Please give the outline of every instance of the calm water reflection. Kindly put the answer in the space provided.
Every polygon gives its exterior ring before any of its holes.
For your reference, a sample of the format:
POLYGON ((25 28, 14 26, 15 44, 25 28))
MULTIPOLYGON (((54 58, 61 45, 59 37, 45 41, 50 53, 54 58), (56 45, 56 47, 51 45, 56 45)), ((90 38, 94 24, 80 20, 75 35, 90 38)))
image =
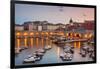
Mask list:
MULTIPOLYGON (((42 49, 45 45, 52 45, 52 40, 51 40, 47 37, 45 38, 28 38, 20 39, 16 39, 16 43, 15 41, 16 45, 16 48, 18 48, 22 46, 33 47, 37 47, 38 49, 39 45, 42 49)), ((80 48, 80 47, 82 43, 83 42, 74 42, 70 44, 74 45, 75 49, 76 47, 80 48)))
MULTIPOLYGON (((19 48, 23 46, 27 46, 30 48, 25 50, 24 50, 19 54, 15 57, 15 65, 23 65, 22 61, 23 63, 24 58, 28 57, 26 56, 30 54, 31 54, 37 50, 37 49, 42 48, 48 45, 51 45, 52 47, 52 49, 48 51, 44 54, 43 59, 40 61, 38 61, 34 63, 23 64, 26 65, 30 64, 29 65, 33 64, 31 65, 38 64, 44 64, 55 63, 59 63, 64 62, 62 63, 67 62, 71 62, 80 61, 84 61, 82 60, 86 61, 89 60, 87 61, 91 61, 91 59, 85 58, 84 59, 82 58, 76 57, 79 56, 76 52, 75 56, 77 56, 72 60, 74 61, 62 61, 59 57, 60 53, 64 52, 63 51, 62 48, 59 47, 52 43, 52 39, 51 41, 48 37, 44 39, 42 38, 28 38, 20 39, 16 39, 16 48, 19 48)), ((79 54, 79 49, 81 45, 81 42, 74 42, 70 44, 74 45, 74 47, 78 48, 76 50, 79 54)))

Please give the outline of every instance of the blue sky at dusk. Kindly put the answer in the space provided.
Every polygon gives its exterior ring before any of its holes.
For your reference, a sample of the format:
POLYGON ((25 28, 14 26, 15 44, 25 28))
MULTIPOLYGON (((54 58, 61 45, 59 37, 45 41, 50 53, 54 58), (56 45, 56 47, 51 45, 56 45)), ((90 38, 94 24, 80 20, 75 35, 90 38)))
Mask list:
POLYGON ((69 23, 70 18, 74 19, 72 20, 78 22, 83 22, 85 20, 94 20, 94 8, 88 8, 74 7, 62 7, 58 6, 60 7, 56 6, 52 6, 40 5, 36 5, 22 4, 16 4, 15 7, 15 23, 18 24, 23 24, 24 22, 31 21, 47 21, 51 23, 61 23, 65 24, 69 23))

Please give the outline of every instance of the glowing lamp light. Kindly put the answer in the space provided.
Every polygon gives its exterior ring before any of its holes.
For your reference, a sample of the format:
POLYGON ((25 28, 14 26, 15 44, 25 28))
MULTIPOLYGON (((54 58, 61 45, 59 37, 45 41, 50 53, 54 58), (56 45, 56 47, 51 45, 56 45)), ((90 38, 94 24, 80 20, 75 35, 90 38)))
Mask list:
POLYGON ((25 36, 27 36, 29 34, 25 32, 24 35, 25 36))
POLYGON ((66 36, 68 36, 68 33, 66 33, 66 36))
POLYGON ((50 32, 50 36, 51 35, 54 33, 50 32))
POLYGON ((73 33, 71 33, 71 36, 73 36, 73 33))
POLYGON ((64 33, 62 32, 58 33, 61 35, 64 35, 64 33))
POLYGON ((37 35, 39 35, 38 31, 36 34, 37 35))
POLYGON ((75 33, 74 35, 76 38, 77 33, 75 33))
POLYGON ((81 37, 81 34, 79 34, 79 37, 81 37))
POLYGON ((15 34, 18 36, 21 34, 19 32, 15 34))
POLYGON ((92 36, 92 34, 89 34, 89 38, 93 37, 92 36))
POLYGON ((33 33, 32 31, 30 34, 31 36, 35 34, 33 33))
POLYGON ((88 37, 86 33, 84 36, 86 39, 88 37))
POLYGON ((46 35, 48 35, 48 32, 46 32, 46 35))
POLYGON ((43 31, 41 34, 44 35, 43 31))

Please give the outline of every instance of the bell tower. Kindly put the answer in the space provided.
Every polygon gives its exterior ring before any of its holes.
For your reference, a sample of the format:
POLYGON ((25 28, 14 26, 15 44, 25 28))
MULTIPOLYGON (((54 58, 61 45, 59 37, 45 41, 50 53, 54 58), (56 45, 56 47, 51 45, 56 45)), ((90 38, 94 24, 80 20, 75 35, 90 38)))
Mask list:
POLYGON ((71 17, 69 21, 70 25, 73 25, 73 21, 71 17))

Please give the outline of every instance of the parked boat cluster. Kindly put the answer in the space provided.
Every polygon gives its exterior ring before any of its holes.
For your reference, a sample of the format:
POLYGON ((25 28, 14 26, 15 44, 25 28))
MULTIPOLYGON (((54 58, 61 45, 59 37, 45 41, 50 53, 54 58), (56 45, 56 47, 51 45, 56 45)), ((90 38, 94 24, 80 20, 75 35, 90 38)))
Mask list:
POLYGON ((94 47, 92 46, 87 45, 89 44, 84 44, 80 49, 80 53, 82 57, 84 57, 88 56, 93 59, 95 58, 94 51, 94 47))
POLYGON ((23 46, 19 48, 15 48, 15 55, 17 55, 21 52, 26 49, 28 49, 28 47, 23 46))
POLYGON ((51 46, 47 45, 49 46, 46 46, 42 49, 40 49, 36 50, 33 54, 29 55, 28 56, 28 57, 23 60, 23 63, 33 63, 37 61, 40 61, 43 57, 46 52, 46 51, 51 49, 51 46))
POLYGON ((67 44, 67 45, 63 47, 63 52, 64 53, 60 54, 60 58, 64 61, 71 61, 73 59, 74 51, 74 47, 69 44, 67 44))

